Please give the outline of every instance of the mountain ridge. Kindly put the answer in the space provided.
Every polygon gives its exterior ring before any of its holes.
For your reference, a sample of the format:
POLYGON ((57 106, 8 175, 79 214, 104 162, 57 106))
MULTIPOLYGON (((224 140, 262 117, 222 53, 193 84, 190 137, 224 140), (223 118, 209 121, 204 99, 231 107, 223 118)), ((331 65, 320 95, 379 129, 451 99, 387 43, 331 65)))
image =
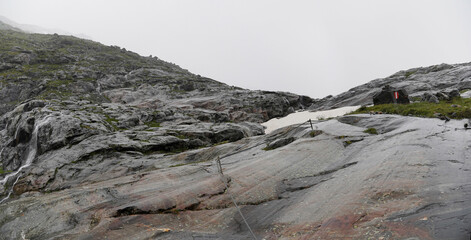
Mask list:
MULTIPOLYGON (((244 99, 256 98, 257 94, 274 96, 281 103, 282 110, 265 110, 266 104, 252 111, 259 111, 266 116, 257 116, 257 122, 265 121, 272 117, 279 117, 295 110, 308 107, 313 100, 308 97, 288 93, 261 91, 252 91, 234 87, 206 78, 191 73, 175 65, 161 60, 156 57, 142 57, 137 54, 115 46, 108 47, 95 42, 68 36, 30 34, 8 31, 2 33, 2 62, 0 66, 0 82, 3 86, 0 94, 0 98, 4 100, 0 105, 0 114, 13 109, 15 104, 31 98, 41 99, 78 100, 87 100, 95 103, 114 101, 128 102, 133 101, 137 104, 146 105, 139 100, 142 93, 147 96, 160 94, 155 101, 169 103, 169 99, 174 100, 178 98, 196 98, 214 94, 217 88, 226 97, 234 98, 238 95, 246 95, 242 98, 238 98, 242 108, 249 105, 244 99), (7 84, 6 78, 16 80, 15 84, 7 84)), ((232 121, 240 119, 236 115, 252 114, 247 110, 227 109, 230 113, 234 112, 232 121)), ((224 100, 222 95, 220 100, 224 100)))
POLYGON ((58 29, 53 29, 45 28, 38 26, 30 24, 20 24, 5 17, 0 15, 0 21, 3 24, 15 29, 15 31, 19 31, 29 33, 48 34, 52 34, 56 33, 56 34, 73 36, 84 39, 92 40, 92 38, 84 34, 75 34, 65 31, 58 29))

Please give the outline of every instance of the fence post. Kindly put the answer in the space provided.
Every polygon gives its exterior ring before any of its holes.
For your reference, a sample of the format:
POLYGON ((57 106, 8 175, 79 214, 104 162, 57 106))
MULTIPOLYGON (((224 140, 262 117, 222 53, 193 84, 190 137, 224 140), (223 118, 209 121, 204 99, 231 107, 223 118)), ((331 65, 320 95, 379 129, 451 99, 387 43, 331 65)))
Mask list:
POLYGON ((220 158, 219 155, 216 161, 218 169, 219 174, 223 175, 223 173, 222 166, 220 160, 220 158))
POLYGON ((229 186, 228 185, 226 181, 225 177, 222 170, 222 166, 220 161, 220 157, 218 156, 217 160, 216 158, 216 162, 218 169, 218 171, 220 175, 221 181, 223 181, 224 184, 227 192, 231 199, 234 205, 238 211, 243 220, 251 234, 253 238, 253 239, 257 240, 257 239, 255 235, 247 221, 239 207, 236 202, 233 196, 228 191, 229 186))

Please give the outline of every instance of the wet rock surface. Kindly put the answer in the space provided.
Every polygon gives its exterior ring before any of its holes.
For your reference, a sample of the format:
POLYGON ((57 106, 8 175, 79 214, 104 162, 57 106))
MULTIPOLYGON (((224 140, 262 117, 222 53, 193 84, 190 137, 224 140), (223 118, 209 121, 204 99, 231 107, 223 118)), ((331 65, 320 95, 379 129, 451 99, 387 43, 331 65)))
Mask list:
MULTIPOLYGON (((465 121, 430 119, 389 115, 352 115, 282 128, 265 135, 261 122, 309 107, 329 108, 345 104, 358 105, 370 100, 374 91, 360 86, 354 98, 348 93, 320 101, 289 93, 245 90, 199 76, 157 58, 146 58, 117 47, 107 47, 100 44, 71 37, 52 35, 32 35, 1 29, 0 60, 0 192, 0 239, 251 239, 250 233, 234 204, 234 200, 259 239, 427 239, 469 239, 471 228, 471 144, 470 131, 462 128, 465 121), (379 134, 364 133, 367 128, 375 128, 379 134), (218 171, 217 158, 223 168, 218 171)), ((399 88, 414 81, 407 93, 431 92, 436 98, 453 96, 468 85, 469 67, 466 63, 408 70, 369 84, 380 89, 385 82, 399 88), (403 79, 392 84, 388 81, 403 79)))
POLYGON ((135 131, 94 135, 67 149, 47 150, 36 158, 34 166, 26 170, 14 189, 16 195, 6 204, 0 204, 1 231, 9 236, 20 236, 22 231, 30 238, 124 238, 191 239, 198 236, 225 239, 250 239, 249 233, 232 202, 229 195, 234 197, 259 239, 289 239, 293 238, 328 239, 346 237, 395 239, 400 238, 441 239, 445 238, 464 239, 469 236, 471 216, 469 201, 471 194, 470 181, 471 159, 469 131, 462 129, 462 122, 454 120, 445 123, 439 120, 387 115, 356 115, 313 123, 323 134, 314 137, 310 136, 311 129, 308 123, 297 128, 289 127, 265 136, 251 136, 234 142, 172 154, 151 151, 184 143, 184 139, 155 137, 154 133, 149 132, 149 143, 131 139, 135 131), (296 137, 291 144, 269 151, 263 150, 270 138, 296 137), (220 177, 214 160, 220 157, 225 178, 220 177), (364 129, 376 126, 381 134, 376 135, 364 134, 364 129), (362 139, 346 146, 342 142, 353 139, 362 139))
MULTIPOLYGON (((274 117, 282 117, 295 110, 307 108, 315 101, 310 97, 281 92, 254 91, 227 85, 223 83, 191 73, 174 64, 163 61, 155 57, 142 57, 137 54, 115 46, 105 46, 98 43, 69 36, 30 34, 3 29, 0 33, 0 39, 3 43, 0 50, 0 87, 0 116, 12 110, 23 101, 32 99, 57 100, 64 102, 74 102, 87 101, 93 104, 104 104, 111 103, 131 105, 139 108, 163 112, 158 115, 168 121, 177 113, 207 122, 249 121, 254 122, 263 122, 274 117)), ((129 119, 128 124, 135 124, 137 115, 129 119)))

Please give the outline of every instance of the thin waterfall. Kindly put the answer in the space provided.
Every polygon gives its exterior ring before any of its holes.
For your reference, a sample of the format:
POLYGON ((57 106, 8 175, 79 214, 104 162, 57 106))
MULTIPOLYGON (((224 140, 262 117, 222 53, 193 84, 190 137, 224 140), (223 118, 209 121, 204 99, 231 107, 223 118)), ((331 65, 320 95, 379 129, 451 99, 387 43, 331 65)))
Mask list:
MULTIPOLYGON (((35 126, 29 145, 29 149, 27 158, 24 165, 23 165, 16 171, 4 177, 4 179, 0 180, 0 185, 4 186, 8 179, 16 176, 24 169, 30 166, 35 158, 37 153, 38 137, 38 131, 40 127, 46 124, 50 121, 50 117, 48 115, 47 117, 38 122, 35 126)), ((11 189, 6 197, 0 201, 0 203, 1 203, 8 199, 10 196, 13 190, 13 188, 18 181, 20 177, 19 175, 11 187, 11 189)))
POLYGON ((7 198, 8 200, 13 191, 13 187, 15 186, 18 181, 20 177, 21 176, 18 176, 12 186, 10 190, 11 191, 9 191, 7 196, 1 200, 0 199, 0 204, 7 200, 7 198))

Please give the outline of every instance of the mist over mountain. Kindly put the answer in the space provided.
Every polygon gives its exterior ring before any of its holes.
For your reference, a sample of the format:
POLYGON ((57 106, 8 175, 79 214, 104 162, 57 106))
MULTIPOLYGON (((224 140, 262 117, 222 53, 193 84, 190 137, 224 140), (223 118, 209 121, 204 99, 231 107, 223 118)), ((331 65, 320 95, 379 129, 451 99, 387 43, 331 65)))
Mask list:
POLYGON ((358 239, 468 239, 471 231, 471 159, 469 130, 466 126, 471 108, 471 63, 443 64, 406 70, 353 88, 341 94, 318 99, 286 92, 256 91, 228 85, 191 72, 154 56, 144 57, 118 46, 107 46, 97 42, 64 35, 28 33, 15 26, 0 22, 0 190, 0 239, 275 239, 340 239, 348 237, 358 239), (352 114, 329 119, 305 119, 267 134, 261 123, 300 111, 333 109, 349 106, 369 105, 386 86, 407 91, 411 105, 380 105, 368 114, 352 114))
POLYGON ((75 34, 59 29, 51 29, 38 26, 30 24, 23 24, 17 23, 5 17, 0 15, 0 22, 2 22, 2 25, 7 25, 14 28, 9 30, 23 31, 29 33, 51 34, 56 34, 72 36, 79 37, 79 38, 92 40, 92 38, 91 37, 84 34, 75 34))

